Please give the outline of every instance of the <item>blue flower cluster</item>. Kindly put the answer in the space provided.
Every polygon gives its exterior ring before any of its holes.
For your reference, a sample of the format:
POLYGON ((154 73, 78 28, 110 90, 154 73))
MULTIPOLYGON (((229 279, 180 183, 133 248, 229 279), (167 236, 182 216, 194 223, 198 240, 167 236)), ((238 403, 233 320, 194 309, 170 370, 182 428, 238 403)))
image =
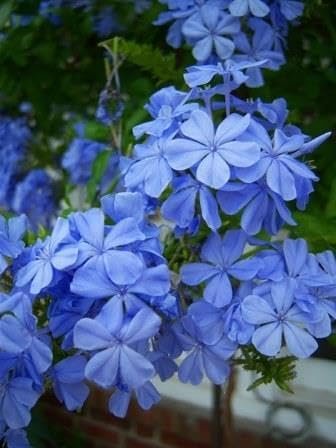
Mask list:
MULTIPOLYGON (((168 30, 167 41, 172 47, 179 48, 185 40, 193 49, 192 54, 199 63, 214 63, 231 58, 234 62, 248 61, 253 63, 264 61, 263 67, 276 71, 285 62, 284 51, 285 43, 288 32, 288 22, 292 22, 302 15, 304 6, 302 1, 280 0, 160 0, 160 2, 167 5, 168 11, 162 12, 154 23, 159 26, 173 21, 168 30)), ((257 87, 263 85, 263 77, 259 67, 253 67, 248 70, 249 79, 246 84, 251 87, 257 87)))
POLYGON ((185 81, 191 89, 186 93, 178 91, 171 87, 163 88, 152 96, 147 108, 152 117, 150 121, 134 127, 134 135, 139 138, 146 134, 144 142, 135 146, 134 158, 125 175, 125 185, 127 189, 141 188, 146 195, 157 199, 169 187, 161 210, 164 217, 186 232, 194 231, 194 223, 203 220, 211 230, 217 230, 221 225, 220 211, 226 215, 235 215, 241 212, 241 228, 251 236, 263 229, 272 235, 276 234, 284 223, 296 225, 286 203, 296 201, 297 208, 304 209, 317 177, 303 158, 327 139, 330 132, 312 140, 297 127, 286 124, 288 112, 285 100, 281 98, 266 104, 262 100, 244 101, 231 93, 249 79, 248 71, 256 63, 227 61, 223 63, 190 67, 185 74, 185 81), (222 121, 223 111, 226 116, 222 121))
POLYGON ((19 214, 23 213, 27 216, 30 226, 35 230, 41 225, 49 227, 56 208, 54 197, 54 188, 52 180, 45 170, 41 169, 34 169, 25 174, 28 155, 28 147, 32 140, 32 133, 25 118, 13 118, 6 116, 0 116, 0 151, 2 163, 0 169, 1 182, 0 191, 0 207, 5 210, 19 214))
POLYGON ((24 118, 13 118, 2 115, 0 117, 0 153, 2 162, 0 169, 1 184, 0 189, 0 206, 9 208, 16 178, 20 172, 20 166, 25 158, 28 145, 31 138, 31 132, 24 118))
POLYGON ((229 230, 222 239, 217 233, 211 234, 203 246, 201 253, 201 262, 188 264, 182 267, 181 278, 185 284, 193 286, 205 283, 203 298, 190 306, 188 313, 198 327, 201 334, 211 341, 217 341, 225 335, 234 343, 238 345, 253 344, 260 353, 269 356, 277 356, 280 350, 286 348, 289 353, 299 358, 309 357, 319 347, 315 338, 324 338, 330 335, 332 330, 331 325, 336 316, 335 256, 329 251, 315 255, 308 252, 307 243, 302 239, 287 239, 282 243, 264 244, 254 256, 241 257, 248 240, 247 236, 243 231, 229 230))
POLYGON ((86 381, 91 381, 113 392, 108 408, 116 415, 122 416, 126 413, 130 397, 134 393, 142 407, 146 409, 159 400, 159 395, 150 380, 157 374, 166 379, 176 371, 176 365, 171 356, 159 347, 159 340, 163 337, 164 329, 180 312, 176 296, 170 293, 170 276, 159 239, 159 229, 146 220, 146 204, 141 194, 127 192, 102 197, 102 208, 73 213, 66 219, 59 217, 50 236, 26 248, 22 239, 27 227, 24 216, 0 221, 0 268, 2 275, 0 279, 7 289, 0 297, 0 356, 1 360, 0 379, 1 386, 0 415, 3 430, 2 435, 10 446, 10 437, 24 436, 21 430, 29 424, 31 409, 44 391, 45 385, 51 383, 57 397, 70 410, 81 408, 89 393, 86 381), (53 365, 52 340, 58 338, 61 342, 62 359, 53 365), (9 276, 13 277, 13 286, 8 286, 9 276), (105 224, 106 218, 115 224, 105 224))
MULTIPOLYGON (((271 358, 288 352, 298 358, 308 358, 318 347, 318 339, 330 336, 336 315, 336 259, 331 251, 311 254, 304 239, 272 239, 285 224, 295 225, 288 203, 293 202, 301 211, 305 208, 317 177, 304 158, 326 140, 330 132, 312 139, 287 121, 287 103, 282 97, 267 104, 260 99, 242 100, 235 91, 241 86, 255 86, 261 83, 261 67, 278 67, 283 57, 282 46, 288 23, 302 14, 302 2, 287 0, 215 0, 193 1, 161 0, 170 10, 159 17, 161 22, 174 20, 168 36, 178 46, 183 36, 193 47, 194 56, 201 64, 187 68, 184 78, 189 89, 185 92, 167 86, 154 93, 146 107, 152 119, 133 128, 137 143, 132 158, 112 156, 106 173, 110 181, 118 170, 118 191, 101 197, 101 207, 72 213, 65 218, 58 218, 50 235, 29 245, 24 242, 28 219, 23 215, 6 220, 0 216, 0 435, 9 448, 30 446, 24 429, 30 422, 30 411, 47 387, 52 387, 57 398, 70 411, 81 409, 89 394, 89 382, 111 392, 108 404, 111 414, 124 417, 133 395, 144 410, 159 402, 160 396, 152 381, 156 375, 164 382, 177 372, 180 381, 198 385, 205 376, 215 384, 222 384, 228 377, 233 359, 240 346, 253 345, 258 352, 271 358), (183 256, 177 251, 170 259, 170 242, 183 235, 183 256), (249 45, 259 47, 258 58, 249 45), (269 241, 260 238, 260 231, 269 236, 269 241), (170 272, 178 260, 179 272, 170 272), (222 235, 223 224, 230 228, 222 235)), ((26 213, 30 220, 52 208, 50 180, 45 171, 33 170, 16 188, 12 206, 17 211, 26 213)), ((88 183, 94 159, 106 149, 104 144, 87 139, 80 131, 64 155, 62 163, 74 184, 88 183)), ((3 147, 19 159, 30 134, 23 122, 4 119, 3 147)), ((98 119, 108 125, 118 118, 123 106, 109 111, 109 93, 106 89, 101 95, 97 112, 98 119)))
MULTIPOLYGON (((41 0, 39 7, 39 14, 47 19, 52 23, 57 26, 62 24, 62 20, 59 13, 62 8, 80 9, 89 13, 92 19, 92 30, 101 38, 105 38, 121 30, 121 26, 119 22, 118 17, 114 9, 110 6, 101 6, 97 0, 41 0)), ((132 5, 136 14, 140 14, 151 6, 151 0, 125 0, 132 5)))

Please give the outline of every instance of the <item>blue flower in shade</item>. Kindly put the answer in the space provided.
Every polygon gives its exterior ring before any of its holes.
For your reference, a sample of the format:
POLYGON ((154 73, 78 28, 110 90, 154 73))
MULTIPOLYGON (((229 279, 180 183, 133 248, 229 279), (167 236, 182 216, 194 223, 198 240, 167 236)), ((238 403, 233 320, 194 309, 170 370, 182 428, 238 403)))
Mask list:
POLYGON ((71 181, 75 184, 85 184, 89 180, 93 163, 99 153, 106 149, 106 144, 83 138, 75 138, 71 143, 69 147, 62 157, 62 167, 69 173, 71 181))
POLYGON ((125 105, 123 100, 119 94, 112 91, 108 88, 104 88, 100 93, 99 98, 97 109, 95 115, 96 119, 107 126, 110 126, 114 123, 118 122, 121 118, 124 111, 125 105))
POLYGON ((26 217, 22 215, 18 217, 11 218, 6 221, 4 217, 0 215, 0 274, 2 274, 8 265, 8 259, 14 259, 19 256, 22 252, 24 247, 24 243, 22 239, 27 227, 27 222, 26 217))
POLYGON ((34 230, 37 230, 39 225, 46 227, 50 227, 51 220, 55 212, 56 208, 53 182, 49 175, 43 169, 36 169, 30 171, 22 181, 16 184, 10 207, 17 213, 23 213, 27 215, 29 223, 34 230))
MULTIPOLYGON (((135 396, 138 403, 141 408, 145 410, 149 410, 152 406, 160 401, 161 397, 159 393, 152 383, 149 381, 142 386, 134 390, 135 396)), ((117 389, 112 395, 109 400, 109 411, 114 415, 120 418, 125 417, 129 406, 132 395, 132 392, 117 389)))
POLYGON ((22 429, 7 429, 7 426, 5 422, 0 422, 0 440, 4 440, 7 448, 32 448, 28 440, 26 432, 22 429))
POLYGON ((240 28, 240 24, 238 20, 230 15, 223 12, 220 8, 211 5, 205 4, 183 24, 182 31, 187 40, 193 45, 193 56, 199 61, 203 62, 209 59, 214 52, 220 59, 228 59, 232 54, 235 47, 233 41, 229 38, 224 36, 230 36, 239 32, 240 28))
POLYGON ((173 176, 173 172, 167 160, 166 150, 168 143, 167 139, 162 138, 155 140, 150 140, 144 144, 135 145, 135 160, 128 169, 125 175, 124 180, 126 188, 132 189, 142 187, 144 192, 149 196, 156 198, 159 197, 172 180, 173 176))
POLYGON ((276 0, 278 1, 274 3, 278 3, 282 14, 287 20, 291 21, 297 18, 303 14, 304 7, 304 3, 302 1, 290 0, 276 0))
POLYGON ((94 29, 99 37, 105 38, 121 29, 117 17, 114 11, 111 7, 104 7, 99 11, 97 15, 93 17, 94 29))
POLYGON ((84 373, 87 362, 86 357, 79 355, 75 355, 64 359, 56 364, 51 371, 51 375, 53 382, 53 388, 56 396, 60 402, 65 404, 66 408, 71 411, 81 408, 89 395, 89 387, 84 383, 85 379, 85 375, 84 373))
POLYGON ((317 349, 318 345, 316 341, 308 332, 305 328, 307 325, 306 317, 298 307, 295 302, 294 292, 296 287, 295 283, 291 279, 272 284, 270 296, 262 297, 255 295, 246 296, 242 304, 242 314, 244 319, 257 327, 252 337, 252 342, 258 351, 267 356, 274 356, 278 354, 282 346, 282 338, 284 338, 285 345, 290 353, 299 358, 304 358, 308 357, 317 349))
POLYGON ((151 96, 150 101, 145 107, 153 118, 153 120, 138 125, 133 128, 133 133, 136 138, 140 137, 144 134, 160 137, 165 133, 168 135, 178 129, 179 122, 188 114, 199 107, 197 103, 186 103, 190 99, 190 95, 179 91, 171 86, 161 89, 151 96))
POLYGON ((86 316, 94 303, 94 299, 83 298, 71 293, 68 288, 61 289, 55 288, 50 288, 48 292, 51 294, 54 299, 51 303, 48 309, 48 318, 49 324, 48 326, 53 337, 58 338, 64 336, 62 346, 64 349, 72 347, 72 334, 75 324, 82 318, 86 316))
POLYGON ((174 329, 176 335, 182 346, 188 353, 186 357, 179 366, 178 372, 178 376, 181 382, 196 385, 201 382, 205 373, 209 380, 215 384, 223 384, 229 375, 230 371, 228 360, 233 355, 237 348, 236 344, 229 340, 225 335, 215 343, 211 344, 205 342, 193 318, 188 315, 181 319, 180 323, 175 324, 174 329))
POLYGON ((16 287, 20 287, 29 286, 29 290, 31 294, 39 294, 45 288, 50 285, 56 276, 57 272, 69 269, 75 264, 78 256, 78 248, 71 244, 66 244, 70 237, 68 221, 62 218, 58 218, 52 233, 44 242, 36 245, 32 258, 27 264, 18 270, 15 283, 16 287))
POLYGON ((230 277, 240 280, 250 280, 254 278, 261 267, 261 262, 254 257, 238 261, 239 258, 243 253, 246 243, 247 236, 243 231, 235 230, 226 231, 223 241, 218 234, 214 233, 210 236, 202 248, 201 257, 205 262, 188 264, 183 266, 181 270, 181 278, 183 282, 189 285, 197 285, 207 280, 207 285, 204 291, 204 299, 209 302, 218 307, 222 307, 230 303, 232 298, 232 289, 230 277))
POLYGON ((232 15, 239 17, 247 15, 250 11, 252 15, 258 17, 264 17, 269 13, 270 9, 264 1, 260 0, 233 0, 229 6, 229 10, 232 15))
MULTIPOLYGON (((268 60, 263 65, 263 67, 273 70, 278 70, 285 61, 282 51, 273 50, 274 40, 274 32, 271 26, 262 21, 260 21, 258 26, 255 31, 251 43, 249 41, 245 33, 240 33, 234 37, 234 43, 236 50, 233 59, 238 62, 247 61, 256 62, 268 60)), ((246 74, 249 78, 246 82, 247 87, 258 87, 262 86, 264 82, 262 72, 260 67, 251 67, 246 70, 246 74)))
POLYGON ((254 235, 263 229, 272 235, 277 234, 284 222, 290 225, 297 225, 292 217, 290 211, 281 197, 270 190, 268 186, 262 182, 248 184, 238 183, 227 183, 217 194, 217 200, 223 212, 229 215, 236 215, 239 211, 243 210, 241 217, 240 223, 243 230, 250 235, 254 235))
POLYGON ((165 218, 174 222, 179 227, 183 229, 190 226, 195 218, 197 196, 199 199, 201 213, 204 220, 212 230, 216 230, 221 224, 217 202, 210 190, 210 189, 199 183, 190 176, 189 175, 176 178, 172 184, 174 189, 172 194, 168 198, 162 205, 161 210, 162 213, 165 218))
POLYGON ((99 209, 91 209, 86 212, 79 212, 72 215, 71 219, 80 239, 78 246, 78 255, 77 266, 80 266, 76 273, 84 276, 87 266, 96 266, 97 269, 110 269, 111 279, 117 284, 121 285, 128 284, 130 278, 139 278, 143 270, 143 264, 139 257, 127 250, 120 250, 120 248, 136 241, 141 241, 145 239, 145 235, 140 230, 136 221, 132 218, 126 218, 108 229, 105 228, 103 212, 99 209))
POLYGON ((0 154, 2 162, 0 168, 0 176, 1 180, 0 193, 0 205, 9 208, 12 192, 12 188, 16 177, 20 171, 20 165, 25 156, 28 144, 31 138, 31 132, 27 124, 25 119, 21 118, 14 119, 10 117, 0 116, 0 154))
POLYGON ((130 318, 124 316, 122 302, 109 301, 102 309, 95 319, 83 319, 77 323, 74 332, 74 338, 75 346, 80 349, 95 352, 86 365, 85 372, 86 378, 103 387, 108 387, 119 384, 124 385, 131 389, 135 389, 143 385, 154 376, 155 370, 152 364, 141 354, 134 349, 134 344, 140 341, 145 341, 152 337, 158 332, 161 322, 159 317, 152 311, 148 309, 142 309, 130 318))
POLYGON ((37 401, 40 394, 34 390, 32 380, 24 377, 16 377, 1 383, 0 392, 0 412, 3 420, 10 429, 18 429, 26 427, 31 420, 30 411, 37 401))
POLYGON ((205 111, 198 110, 193 112, 189 120, 183 123, 180 129, 185 138, 176 138, 167 142, 165 155, 170 166, 175 170, 182 171, 197 165, 196 174, 197 180, 210 187, 218 189, 227 183, 230 178, 231 173, 230 166, 241 167, 247 167, 255 164, 260 159, 260 150, 258 145, 252 141, 248 142, 237 141, 239 137, 248 127, 250 123, 250 116, 247 115, 243 117, 237 114, 232 114, 223 120, 215 131, 213 121, 205 111))

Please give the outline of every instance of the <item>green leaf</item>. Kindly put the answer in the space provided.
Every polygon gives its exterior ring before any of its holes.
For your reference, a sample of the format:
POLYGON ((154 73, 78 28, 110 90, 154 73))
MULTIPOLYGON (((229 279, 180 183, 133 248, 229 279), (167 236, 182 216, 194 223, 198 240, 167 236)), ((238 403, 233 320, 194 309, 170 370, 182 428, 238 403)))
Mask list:
POLYGON ((6 23, 9 18, 13 8, 13 0, 8 0, 0 6, 0 28, 3 28, 6 24, 6 23))
POLYGON ((97 192, 97 188, 104 173, 107 167, 109 160, 111 156, 111 150, 105 150, 100 153, 96 158, 93 164, 91 177, 87 185, 87 201, 91 205, 95 198, 97 192))
POLYGON ((173 53, 167 54, 163 54, 161 50, 149 44, 137 43, 131 40, 127 40, 120 37, 113 37, 115 38, 102 42, 100 45, 106 49, 113 55, 116 51, 130 62, 148 72, 161 82, 174 81, 182 76, 182 71, 180 74, 176 67, 175 55, 173 53))
POLYGON ((282 358, 272 357, 267 357, 258 352, 253 346, 245 346, 241 348, 242 356, 234 360, 236 364, 241 365, 243 369, 254 372, 260 376, 249 386, 247 390, 251 390, 264 384, 268 384, 274 382, 280 389, 289 393, 293 393, 289 383, 296 377, 295 366, 295 358, 291 356, 281 357, 282 358))

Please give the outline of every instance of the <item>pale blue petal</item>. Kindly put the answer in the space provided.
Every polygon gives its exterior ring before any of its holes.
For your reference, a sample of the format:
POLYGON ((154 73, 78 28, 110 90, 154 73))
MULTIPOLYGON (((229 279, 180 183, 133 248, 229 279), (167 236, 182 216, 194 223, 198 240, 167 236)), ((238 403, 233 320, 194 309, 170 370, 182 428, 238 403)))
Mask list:
POLYGON ((317 349, 318 345, 316 341, 308 332, 301 328, 297 326, 288 323, 284 323, 284 336, 287 347, 291 354, 299 358, 307 358, 311 356, 317 349))
POLYGON ((258 351, 263 354, 269 356, 274 356, 278 354, 280 350, 281 346, 282 336, 282 328, 279 322, 275 322, 273 323, 267 324, 257 328, 252 337, 252 342, 258 351))
POLYGON ((264 324, 273 322, 277 320, 277 316, 270 304, 263 298, 255 295, 248 295, 243 301, 241 305, 242 315, 244 319, 249 323, 256 325, 264 324))

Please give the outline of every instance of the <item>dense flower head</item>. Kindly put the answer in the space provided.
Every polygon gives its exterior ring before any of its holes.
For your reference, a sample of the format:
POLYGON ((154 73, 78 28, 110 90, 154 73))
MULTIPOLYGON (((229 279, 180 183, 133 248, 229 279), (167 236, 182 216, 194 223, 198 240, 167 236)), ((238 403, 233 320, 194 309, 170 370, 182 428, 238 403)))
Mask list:
POLYGON ((288 112, 285 100, 281 98, 265 104, 261 99, 245 101, 236 97, 230 93, 255 76, 251 72, 265 63, 266 59, 258 62, 240 61, 188 67, 185 77, 186 82, 192 89, 186 93, 177 91, 172 87, 163 88, 152 96, 147 108, 154 120, 136 126, 133 131, 135 136, 142 139, 142 143, 135 145, 133 158, 124 171, 124 185, 128 191, 140 190, 146 195, 155 199, 166 196, 161 208, 162 215, 176 225, 177 232, 193 232, 199 217, 213 231, 221 226, 221 212, 228 216, 241 214, 241 228, 252 236, 264 229, 275 235, 284 224, 296 225, 287 203, 294 200, 299 210, 305 208, 318 178, 302 158, 323 143, 331 134, 326 133, 312 140, 297 127, 286 123, 288 112))
MULTIPOLYGON (((196 60, 204 64, 220 61, 222 62, 230 58, 237 61, 245 61, 256 62, 267 59, 267 63, 262 66, 272 70, 277 70, 285 61, 283 52, 288 31, 288 23, 293 21, 303 14, 303 2, 287 0, 229 0, 225 1, 211 0, 176 1, 164 1, 160 2, 167 5, 168 11, 162 12, 154 23, 159 26, 172 21, 167 36, 167 42, 175 48, 180 47, 184 40, 192 47, 192 53, 196 60)), ((249 79, 247 85, 251 87, 257 87, 263 84, 262 72, 260 67, 256 67, 249 70, 249 79)))

